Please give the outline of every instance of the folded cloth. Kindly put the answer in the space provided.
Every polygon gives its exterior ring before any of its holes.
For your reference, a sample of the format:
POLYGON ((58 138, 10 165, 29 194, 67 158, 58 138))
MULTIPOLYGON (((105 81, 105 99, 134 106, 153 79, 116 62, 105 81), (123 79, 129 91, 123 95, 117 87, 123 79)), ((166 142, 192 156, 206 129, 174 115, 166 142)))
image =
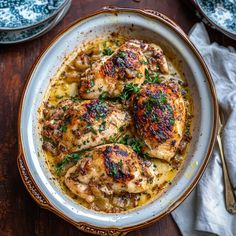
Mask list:
MULTIPOLYGON (((236 236, 236 215, 229 214, 225 207, 223 177, 221 161, 219 153, 218 146, 216 145, 208 166, 196 188, 190 195, 176 210, 172 212, 172 215, 184 236, 214 235, 227 236, 236 236)), ((226 124, 222 135, 226 161, 231 181, 235 191, 236 189, 236 53, 235 49, 231 47, 227 48, 220 46, 216 43, 211 43, 207 32, 204 25, 201 23, 197 23, 189 33, 190 39, 200 52, 204 59, 210 71, 214 81, 220 106, 223 111, 225 116, 226 124)))

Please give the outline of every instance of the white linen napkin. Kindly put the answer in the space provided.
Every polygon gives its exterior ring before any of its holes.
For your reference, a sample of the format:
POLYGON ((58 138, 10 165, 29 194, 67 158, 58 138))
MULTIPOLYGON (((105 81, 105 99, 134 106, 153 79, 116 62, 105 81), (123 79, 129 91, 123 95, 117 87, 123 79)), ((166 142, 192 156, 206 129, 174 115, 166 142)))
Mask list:
MULTIPOLYGON (((184 236, 205 236, 209 235, 230 236, 236 236, 236 214, 234 215, 228 213, 225 207, 224 192, 223 175, 221 161, 219 154, 218 146, 216 144, 212 157, 206 170, 196 188, 190 195, 172 214, 183 235, 184 236)), ((207 32, 204 25, 201 23, 197 23, 192 29, 189 34, 190 38, 193 43, 201 53, 210 71, 214 81, 220 106, 224 112, 226 120, 226 125, 223 132, 223 142, 226 160, 229 171, 230 178, 236 191, 236 53, 235 49, 231 47, 227 48, 221 46, 216 43, 211 43, 207 32)))

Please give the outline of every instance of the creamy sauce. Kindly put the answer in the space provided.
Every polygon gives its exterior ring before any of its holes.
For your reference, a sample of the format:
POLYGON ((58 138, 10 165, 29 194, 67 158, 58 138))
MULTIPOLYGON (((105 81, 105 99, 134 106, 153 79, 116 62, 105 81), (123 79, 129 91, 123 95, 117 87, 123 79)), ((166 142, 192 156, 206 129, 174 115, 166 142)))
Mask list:
MULTIPOLYGON (((72 58, 67 58, 64 63, 57 76, 52 79, 43 103, 39 111, 42 122, 40 122, 40 129, 42 129, 43 117, 43 111, 46 105, 48 107, 53 107, 63 100, 69 98, 77 96, 78 92, 79 77, 84 68, 80 68, 81 65, 77 63, 79 57, 85 52, 91 56, 88 60, 94 61, 98 60, 105 55, 108 55, 117 49, 120 45, 124 43, 127 39, 120 36, 116 35, 115 39, 111 36, 105 39, 104 38, 100 38, 94 41, 86 43, 78 51, 74 53, 72 58)), ((145 204, 151 200, 156 198, 165 191, 168 186, 171 185, 173 180, 183 165, 187 151, 187 147, 185 147, 181 154, 179 152, 168 164, 168 162, 153 158, 148 160, 153 163, 153 168, 157 168, 160 174, 159 173, 158 183, 156 187, 145 192, 136 194, 136 204, 124 207, 119 211, 126 211, 145 204)), ((43 151, 48 166, 55 179, 59 184, 64 193, 71 197, 79 204, 87 208, 91 208, 91 204, 87 203, 85 200, 74 194, 64 185, 64 177, 67 169, 76 163, 67 163, 63 171, 58 174, 56 167, 61 161, 61 156, 53 155, 48 151, 43 151)), ((183 75, 179 72, 174 63, 167 58, 169 69, 169 74, 167 75, 160 74, 159 77, 160 82, 166 82, 170 81, 178 83, 183 91, 188 118, 186 124, 186 132, 190 133, 191 127, 191 116, 192 112, 191 101, 187 86, 183 75)), ((95 208, 95 210, 107 211, 107 210, 95 208)))

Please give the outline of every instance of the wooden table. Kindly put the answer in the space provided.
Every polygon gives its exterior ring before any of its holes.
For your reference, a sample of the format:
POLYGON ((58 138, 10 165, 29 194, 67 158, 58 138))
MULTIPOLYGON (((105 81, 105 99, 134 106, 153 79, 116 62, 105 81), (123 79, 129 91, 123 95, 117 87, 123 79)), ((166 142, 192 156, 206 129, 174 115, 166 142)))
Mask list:
MULTIPOLYGON (((74 0, 71 8, 67 15, 60 24, 47 34, 33 41, 11 46, 0 46, 0 92, 1 96, 0 103, 0 122, 1 126, 0 133, 0 235, 25 236, 31 236, 36 235, 43 236, 52 235, 63 236, 68 235, 72 236, 79 235, 88 235, 78 230, 73 226, 58 217, 52 213, 39 207, 32 199, 24 187, 18 172, 16 163, 17 151, 17 115, 19 102, 26 77, 35 59, 57 33, 66 27, 66 25, 80 17, 82 17, 106 5, 126 6, 127 7, 155 9, 165 14, 181 26, 185 32, 189 31, 193 24, 199 20, 194 13, 193 7, 188 7, 180 0, 140 0, 142 1, 135 0, 74 0)), ((181 235, 180 231, 170 215, 150 227, 145 229, 130 233, 129 236, 135 235, 156 236, 172 236, 181 235)), ((225 45, 235 45, 234 41, 211 29, 208 29, 210 34, 211 39, 225 45)))

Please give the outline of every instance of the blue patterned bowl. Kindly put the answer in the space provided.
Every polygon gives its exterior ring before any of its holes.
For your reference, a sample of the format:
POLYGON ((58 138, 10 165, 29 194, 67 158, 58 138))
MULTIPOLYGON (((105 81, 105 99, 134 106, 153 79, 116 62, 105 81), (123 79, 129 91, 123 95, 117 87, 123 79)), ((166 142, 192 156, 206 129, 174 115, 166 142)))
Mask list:
POLYGON ((214 28, 215 28, 231 38, 236 39, 236 0, 192 0, 192 1, 200 12, 208 24, 214 28))
POLYGON ((65 7, 69 0, 0 0, 0 31, 8 31, 26 29, 37 26, 53 18, 65 7))
POLYGON ((56 16, 49 20, 33 28, 14 31, 0 31, 0 44, 11 44, 23 42, 31 40, 43 35, 54 27, 60 22, 67 12, 69 10, 71 3, 72 0, 69 0, 67 4, 56 16))

